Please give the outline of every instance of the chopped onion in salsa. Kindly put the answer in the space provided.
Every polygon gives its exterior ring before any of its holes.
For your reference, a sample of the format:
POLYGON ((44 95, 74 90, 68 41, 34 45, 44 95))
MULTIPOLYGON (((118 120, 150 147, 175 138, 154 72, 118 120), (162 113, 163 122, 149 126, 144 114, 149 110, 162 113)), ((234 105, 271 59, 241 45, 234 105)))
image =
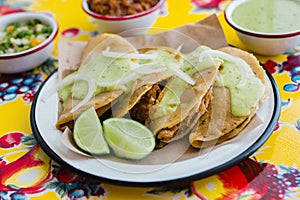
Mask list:
POLYGON ((53 31, 51 27, 42 23, 41 21, 37 19, 32 19, 34 20, 29 20, 22 22, 14 22, 8 25, 4 30, 0 30, 0 55, 4 54, 8 54, 15 53, 27 50, 40 44, 44 41, 51 35, 52 31, 53 31))

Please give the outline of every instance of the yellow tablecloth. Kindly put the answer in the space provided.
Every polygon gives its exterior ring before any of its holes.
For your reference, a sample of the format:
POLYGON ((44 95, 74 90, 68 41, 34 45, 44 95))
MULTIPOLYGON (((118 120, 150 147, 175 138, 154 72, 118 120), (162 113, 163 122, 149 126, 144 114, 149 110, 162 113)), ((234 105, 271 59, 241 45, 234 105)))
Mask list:
MULTIPOLYGON (((88 180, 57 164, 46 155, 36 142, 33 136, 30 124, 30 110, 32 101, 39 86, 45 79, 57 66, 57 43, 58 39, 85 40, 98 33, 97 27, 82 10, 80 0, 0 0, 0 15, 23 10, 30 10, 48 12, 54 16, 59 24, 59 34, 56 40, 56 46, 52 57, 32 71, 20 74, 10 75, 0 74, 0 199, 87 199, 224 199, 291 199, 300 198, 300 159, 299 155, 300 149, 300 61, 299 46, 292 51, 275 57, 258 57, 261 62, 276 80, 281 94, 281 115, 275 130, 265 144, 250 157, 229 169, 216 175, 189 183, 169 185, 157 187, 133 187, 114 185, 106 183, 92 183, 88 180)), ((196 22, 212 13, 217 13, 225 33, 228 43, 244 49, 236 34, 226 23, 222 12, 230 0, 184 0, 180 1, 168 0, 168 1, 154 27, 173 28, 189 23, 196 22)))

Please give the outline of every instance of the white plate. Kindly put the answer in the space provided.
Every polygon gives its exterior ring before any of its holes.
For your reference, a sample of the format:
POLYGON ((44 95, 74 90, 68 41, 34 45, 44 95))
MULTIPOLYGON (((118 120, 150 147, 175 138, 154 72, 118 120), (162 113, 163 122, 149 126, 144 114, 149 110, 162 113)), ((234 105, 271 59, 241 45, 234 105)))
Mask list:
POLYGON ((146 186, 170 183, 176 181, 189 181, 209 176, 222 171, 232 166, 253 153, 266 141, 273 131, 278 120, 280 112, 280 98, 277 86, 271 75, 267 73, 269 87, 271 95, 260 107, 257 113, 259 117, 255 116, 248 126, 236 137, 229 141, 206 150, 197 151, 189 146, 188 142, 184 140, 170 144, 163 148, 155 151, 143 161, 130 161, 116 158, 111 155, 94 158, 90 158, 73 152, 66 148, 60 141, 62 133, 54 127, 57 121, 58 98, 57 94, 49 96, 49 91, 53 90, 57 83, 57 72, 54 72, 42 85, 36 95, 31 108, 31 124, 34 136, 45 152, 58 163, 71 169, 85 176, 112 183, 140 186, 146 186), (264 122, 254 128, 250 128, 252 123, 256 123, 259 118, 264 122))

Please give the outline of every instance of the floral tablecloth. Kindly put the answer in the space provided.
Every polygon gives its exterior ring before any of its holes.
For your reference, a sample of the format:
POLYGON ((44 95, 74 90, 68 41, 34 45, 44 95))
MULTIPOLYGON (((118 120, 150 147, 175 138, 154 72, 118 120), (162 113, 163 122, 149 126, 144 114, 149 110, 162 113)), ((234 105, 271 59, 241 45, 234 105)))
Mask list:
MULTIPOLYGON (((188 183, 181 183, 156 187, 130 187, 98 182, 91 182, 85 178, 61 166, 47 156, 35 141, 30 124, 30 108, 35 94, 40 85, 52 71, 56 69, 58 64, 57 55, 57 43, 58 39, 81 40, 86 40, 93 35, 98 34, 97 27, 82 10, 80 0, 0 0, 0 16, 15 12, 30 10, 47 12, 56 18, 60 28, 53 56, 44 63, 33 70, 23 73, 14 75, 0 74, 0 199, 88 199, 240 199, 295 199, 300 198, 300 65, 300 45, 291 51, 275 57, 267 57, 257 56, 267 70, 271 73, 279 87, 281 98, 281 113, 279 121, 273 133, 266 143, 251 156, 232 167, 216 175, 188 183)), ((232 29, 225 23, 223 11, 230 1, 226 0, 168 0, 155 25, 156 27, 172 28, 198 21, 212 13, 217 13, 225 33, 228 43, 237 47, 244 48, 232 29)))

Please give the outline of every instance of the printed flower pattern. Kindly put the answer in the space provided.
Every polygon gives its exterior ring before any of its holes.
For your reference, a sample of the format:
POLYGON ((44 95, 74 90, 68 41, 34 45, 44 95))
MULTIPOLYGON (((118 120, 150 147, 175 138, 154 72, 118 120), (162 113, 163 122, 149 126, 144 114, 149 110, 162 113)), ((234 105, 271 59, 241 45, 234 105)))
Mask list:
MULTIPOLYGON (((248 158, 229 169, 222 172, 217 175, 218 178, 222 183, 225 190, 221 196, 216 200, 225 200, 248 199, 257 200, 261 199, 282 200, 287 197, 296 198, 297 194, 296 190, 300 185, 300 170, 293 166, 288 167, 281 165, 277 166, 269 163, 261 163, 253 159, 248 158)), ((181 187, 168 187, 156 188, 148 191, 148 194, 155 196, 166 196, 166 194, 171 194, 173 198, 175 196, 179 197, 184 196, 187 198, 195 196, 199 199, 204 200, 210 199, 198 191, 198 189, 193 182, 191 184, 185 185, 181 185, 181 187)))
POLYGON ((9 162, 5 159, 6 155, 2 155, 0 158, 0 200, 6 200, 10 199, 15 200, 26 200, 30 194, 38 194, 46 190, 54 190, 62 198, 66 197, 73 200, 79 200, 83 198, 95 197, 99 198, 105 196, 106 192, 100 183, 91 183, 85 178, 74 173, 67 169, 62 167, 57 164, 50 164, 50 159, 48 156, 39 154, 44 154, 32 136, 32 134, 27 135, 20 132, 11 132, 0 137, 0 148, 5 149, 16 148, 16 147, 20 148, 23 146, 30 149, 28 153, 16 160, 9 162), (27 187, 15 185, 5 185, 6 181, 20 171, 30 171, 31 167, 40 167, 40 172, 47 171, 49 173, 42 173, 38 181, 34 184, 27 187))
POLYGON ((17 75, 12 78, 7 78, 7 76, 4 76, 0 77, 0 104, 10 101, 14 100, 19 96, 17 95, 25 94, 25 97, 23 97, 23 100, 31 102, 33 98, 30 96, 34 96, 34 92, 37 88, 42 82, 42 79, 43 75, 41 74, 26 74, 24 75, 20 74, 22 75, 17 75))
MULTIPOLYGON (((101 182, 97 183, 91 182, 85 178, 65 168, 50 160, 41 150, 34 139, 33 134, 16 131, 7 133, 0 133, 0 149, 9 153, 0 155, 0 200, 27 200, 31 198, 36 198, 50 192, 55 192, 58 198, 73 199, 75 200, 93 198, 101 199, 107 197, 110 192, 101 182), (9 178, 15 175, 16 168, 28 170, 33 166, 41 166, 40 170, 45 172, 37 183, 26 187, 15 184, 7 185, 5 181, 9 178), (23 151, 28 152, 14 160, 8 159, 11 153, 19 153, 23 151), (28 167, 28 162, 32 165, 28 167)), ((215 176, 222 183, 225 191, 218 200, 245 199, 264 199, 281 200, 287 198, 293 199, 297 197, 297 191, 300 187, 300 171, 297 166, 276 165, 266 162, 260 162, 255 159, 248 158, 229 169, 215 176)), ((33 71, 22 74, 0 76, 0 106, 15 100, 19 97, 27 104, 30 105, 38 88, 41 84, 45 76, 51 74, 57 67, 57 59, 49 58, 47 61, 33 71)), ((282 88, 285 92, 296 94, 300 89, 300 55, 291 51, 284 62, 277 62, 273 60, 266 61, 263 65, 272 75, 287 73, 291 81, 282 88)), ((148 190, 145 195, 152 196, 160 199, 165 197, 193 199, 197 198, 203 200, 209 198, 199 192, 195 182, 152 188, 148 190)), ((192 0, 189 2, 195 6, 192 12, 217 12, 222 11, 229 0, 192 0)), ((14 1, 0 0, 0 16, 17 12, 24 11, 30 5, 29 1, 14 1)), ((86 33, 77 28, 75 29, 66 29, 61 36, 66 37, 76 37, 82 34, 89 34, 91 37, 99 32, 93 31, 86 33)), ((283 99, 281 107, 285 107, 289 106, 293 103, 292 99, 283 99)), ((294 125, 290 125, 300 132, 300 116, 294 125)), ((275 131, 279 131, 284 124, 280 122, 276 125, 275 131)))
POLYGON ((57 63, 58 63, 57 59, 50 58, 41 65, 37 67, 37 70, 41 73, 26 73, 14 75, 10 75, 0 76, 0 105, 6 102, 12 101, 16 99, 19 95, 23 95, 22 100, 27 103, 31 103, 33 100, 35 93, 42 82, 44 77, 44 75, 48 75, 52 73, 57 67, 57 63))
POLYGON ((22 12, 25 10, 22 8, 22 6, 23 8, 26 3, 25 2, 21 3, 21 1, 19 4, 7 5, 9 4, 5 1, 7 0, 1 0, 0 3, 0 16, 3 15, 11 14, 14 13, 18 12, 22 12))
POLYGON ((289 92, 299 92, 300 90, 300 55, 295 55, 291 54, 293 55, 288 55, 286 60, 280 63, 273 60, 269 60, 267 61, 263 64, 266 69, 272 74, 279 73, 283 73, 285 72, 289 74, 291 81, 291 82, 284 85, 283 90, 289 92))
POLYGON ((0 138, 0 148, 8 149, 9 148, 13 148, 15 146, 19 145, 21 143, 21 139, 24 135, 23 133, 19 132, 12 132, 10 133, 5 135, 1 137, 0 138))
POLYGON ((79 200, 83 198, 88 198, 93 196, 96 197, 103 197, 106 193, 104 188, 101 185, 101 183, 90 183, 87 179, 72 172, 71 171, 56 164, 52 164, 52 168, 53 168, 52 172, 53 178, 47 182, 48 183, 44 186, 48 189, 53 189, 59 194, 61 198, 67 197, 68 199, 75 200, 79 200))
MULTIPOLYGON (((273 60, 267 60, 263 65, 268 72, 272 74, 282 74, 286 73, 290 78, 290 82, 286 83, 283 87, 282 90, 288 93, 299 93, 300 91, 300 54, 294 53, 296 54, 291 54, 287 56, 285 60, 281 62, 277 62, 273 60)), ((274 131, 278 131, 281 130, 282 126, 287 126, 292 127, 298 131, 300 131, 300 115, 299 118, 294 125, 286 122, 278 122, 275 127, 274 131)), ((293 104, 293 100, 294 99, 291 98, 287 99, 281 99, 281 107, 284 108, 293 104)))
POLYGON ((192 4, 193 3, 199 7, 206 9, 219 8, 219 5, 220 3, 226 1, 224 0, 208 0, 210 1, 204 0, 192 0, 192 4))
POLYGON ((191 12, 193 13, 210 12, 218 12, 223 11, 226 7, 226 5, 232 0, 191 0, 191 3, 196 6, 191 12))

